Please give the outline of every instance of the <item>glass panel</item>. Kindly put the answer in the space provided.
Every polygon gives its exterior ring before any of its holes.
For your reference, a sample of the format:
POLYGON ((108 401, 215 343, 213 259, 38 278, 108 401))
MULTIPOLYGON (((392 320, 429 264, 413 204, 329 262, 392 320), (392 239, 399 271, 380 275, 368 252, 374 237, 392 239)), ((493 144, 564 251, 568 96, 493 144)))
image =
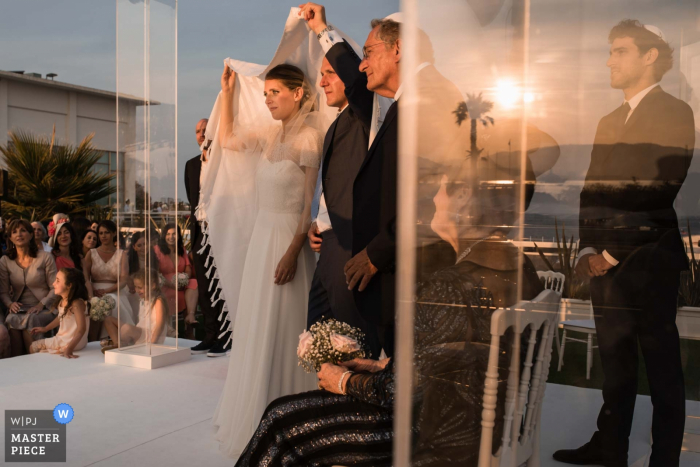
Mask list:
POLYGON ((177 221, 176 211, 162 212, 162 200, 177 199, 176 132, 177 114, 177 8, 175 0, 141 1, 117 0, 117 83, 120 121, 136 123, 119 125, 118 153, 110 156, 111 170, 117 172, 117 193, 115 214, 120 232, 127 238, 120 293, 119 298, 120 333, 118 346, 125 351, 151 354, 163 352, 169 347, 177 347, 178 311, 184 304, 184 292, 177 290, 176 271, 183 266, 180 255, 170 256, 165 242, 166 224, 177 221))
POLYGON ((700 351, 698 272, 698 161, 691 158, 697 144, 700 74, 700 6, 690 1, 653 2, 585 0, 427 1, 404 1, 402 83, 399 173, 399 228, 395 429, 396 465, 540 465, 539 452, 570 463, 588 463, 577 454, 560 450, 575 449, 591 441, 588 451, 599 459, 622 465, 678 465, 698 458, 680 449, 690 449, 700 413, 700 374, 693 362, 700 351))

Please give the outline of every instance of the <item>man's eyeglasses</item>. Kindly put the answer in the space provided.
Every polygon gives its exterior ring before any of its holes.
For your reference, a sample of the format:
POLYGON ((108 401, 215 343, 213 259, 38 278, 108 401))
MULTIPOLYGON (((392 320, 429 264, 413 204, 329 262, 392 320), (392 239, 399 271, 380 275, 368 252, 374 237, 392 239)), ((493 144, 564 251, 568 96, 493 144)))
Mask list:
POLYGON ((373 48, 379 45, 385 44, 385 42, 379 42, 368 46, 364 46, 362 50, 363 54, 363 58, 364 60, 368 60, 369 59, 369 55, 368 51, 373 48))

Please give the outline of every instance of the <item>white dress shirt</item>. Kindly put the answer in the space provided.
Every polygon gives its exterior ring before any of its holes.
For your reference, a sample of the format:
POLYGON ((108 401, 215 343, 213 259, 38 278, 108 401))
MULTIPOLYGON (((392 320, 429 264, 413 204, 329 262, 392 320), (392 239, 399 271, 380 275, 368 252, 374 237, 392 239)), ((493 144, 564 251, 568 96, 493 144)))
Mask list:
POLYGON ((627 101, 626 99, 623 103, 628 103, 630 106, 630 110, 627 116, 626 123, 628 122, 632 114, 643 98, 653 89, 660 84, 656 83, 652 85, 639 92, 633 97, 627 101))
MULTIPOLYGON (((332 229, 332 226, 327 207, 325 199, 325 194, 322 190, 319 203, 319 211, 317 216, 315 220, 319 233, 323 233, 324 232, 332 229)), ((343 113, 348 106, 347 103, 337 114, 336 118, 339 118, 340 114, 343 113)))
MULTIPOLYGON (((643 98, 653 89, 660 84, 656 83, 639 92, 629 100, 624 100, 622 105, 628 103, 630 107, 630 110, 624 123, 628 123, 629 119, 643 98)), ((607 262, 614 266, 618 265, 620 261, 617 260, 605 250, 601 253, 607 262)), ((577 257, 577 260, 587 254, 597 254, 597 250, 591 247, 587 247, 580 251, 577 257)))

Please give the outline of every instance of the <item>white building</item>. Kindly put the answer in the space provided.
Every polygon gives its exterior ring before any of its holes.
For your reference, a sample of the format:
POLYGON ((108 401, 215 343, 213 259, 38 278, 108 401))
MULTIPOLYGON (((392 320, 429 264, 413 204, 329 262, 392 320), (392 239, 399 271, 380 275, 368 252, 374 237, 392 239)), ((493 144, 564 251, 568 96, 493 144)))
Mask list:
MULTIPOLYGON (((37 135, 50 135, 54 126, 59 144, 77 144, 85 137, 94 132, 93 142, 94 147, 104 152, 96 169, 110 173, 118 173, 123 181, 125 160, 123 151, 117 159, 116 93, 47 79, 38 74, 0 71, 0 145, 6 145, 8 131, 17 130, 30 131, 37 135)), ((119 107, 119 147, 122 151, 135 142, 136 108, 144 103, 142 99, 121 96, 119 107)), ((109 200, 105 199, 105 203, 113 204, 116 200, 116 193, 109 200)))

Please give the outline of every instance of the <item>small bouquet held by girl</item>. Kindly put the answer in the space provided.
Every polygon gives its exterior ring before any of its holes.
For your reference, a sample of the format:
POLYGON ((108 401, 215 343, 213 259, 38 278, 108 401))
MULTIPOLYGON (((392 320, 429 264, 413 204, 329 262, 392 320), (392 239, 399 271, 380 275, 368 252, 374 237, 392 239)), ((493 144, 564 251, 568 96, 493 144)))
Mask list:
POLYGON ((177 290, 185 290, 189 284, 190 276, 186 273, 182 272, 174 275, 172 279, 174 285, 177 290))
POLYGON ((108 316, 110 316, 116 305, 116 300, 110 295, 105 295, 101 297, 93 297, 90 301, 90 318, 94 321, 103 321, 108 316))
POLYGON ((323 363, 330 363, 337 364, 357 358, 363 358, 367 355, 364 342, 365 334, 359 329, 333 319, 330 319, 313 324, 310 329, 303 332, 299 337, 299 342, 297 353, 299 360, 299 366, 303 367, 307 373, 319 372, 323 363))

